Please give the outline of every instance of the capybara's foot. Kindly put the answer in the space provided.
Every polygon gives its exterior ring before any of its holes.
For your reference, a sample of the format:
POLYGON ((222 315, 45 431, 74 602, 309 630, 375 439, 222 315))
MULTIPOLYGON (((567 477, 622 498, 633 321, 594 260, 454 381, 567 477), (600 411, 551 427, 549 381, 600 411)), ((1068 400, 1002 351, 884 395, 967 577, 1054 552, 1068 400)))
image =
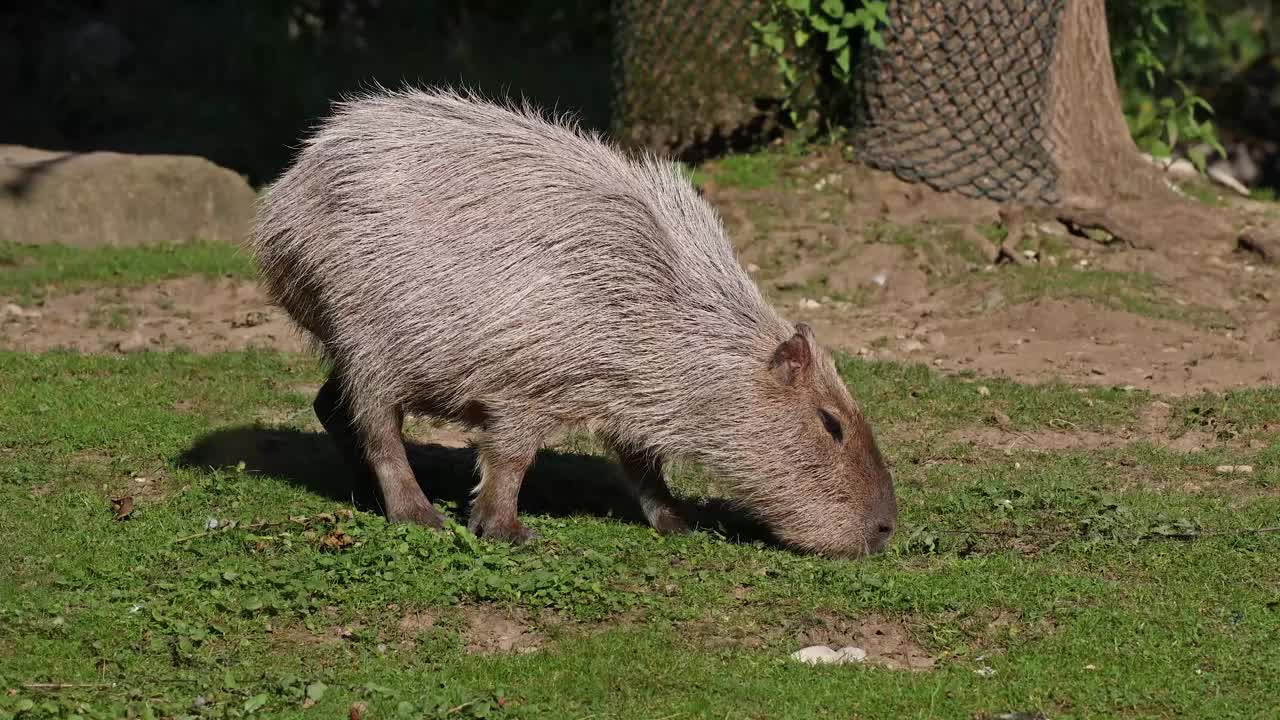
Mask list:
POLYGON ((690 526, 674 509, 664 507, 653 510, 649 515, 648 519, 652 528, 662 535, 684 534, 690 531, 690 526))
POLYGON ((436 529, 442 529, 447 518, 443 513, 425 500, 419 503, 413 503, 409 502, 396 504, 389 504, 385 514, 388 521, 394 523, 413 523, 436 529))
POLYGON ((517 546, 540 538, 539 534, 527 527, 517 519, 512 519, 505 521, 489 521, 485 518, 476 516, 467 524, 472 533, 486 539, 504 541, 517 546))

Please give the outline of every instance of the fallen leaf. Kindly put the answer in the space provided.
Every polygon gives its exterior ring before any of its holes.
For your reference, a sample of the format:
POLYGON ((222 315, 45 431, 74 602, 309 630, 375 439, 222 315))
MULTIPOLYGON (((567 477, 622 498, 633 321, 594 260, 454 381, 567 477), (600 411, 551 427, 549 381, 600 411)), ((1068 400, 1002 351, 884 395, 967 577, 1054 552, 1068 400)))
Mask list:
POLYGON ((115 520, 120 521, 127 519, 134 510, 134 499, 130 496, 115 498, 111 499, 113 514, 115 520))
POLYGON ((365 703, 359 702, 351 704, 349 711, 349 720, 361 720, 363 714, 367 707, 365 703))
POLYGON ((323 548, 331 550, 339 550, 350 546, 354 544, 354 538, 344 532, 342 529, 338 528, 328 533, 321 537, 320 543, 323 548))

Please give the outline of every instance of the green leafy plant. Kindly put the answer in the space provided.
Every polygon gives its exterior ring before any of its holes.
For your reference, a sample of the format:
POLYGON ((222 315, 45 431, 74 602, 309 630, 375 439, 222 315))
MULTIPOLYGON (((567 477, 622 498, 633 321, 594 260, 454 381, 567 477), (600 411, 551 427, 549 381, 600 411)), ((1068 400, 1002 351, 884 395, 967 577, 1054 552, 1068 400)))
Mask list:
POLYGON ((1143 0, 1143 2, 1109 5, 1109 24, 1113 33, 1112 54, 1124 100, 1124 110, 1131 134, 1140 148, 1155 157, 1168 158, 1180 146, 1185 147, 1187 156, 1200 171, 1204 172, 1209 149, 1226 155, 1210 117, 1214 113, 1210 103, 1183 80, 1187 54, 1197 47, 1220 45, 1227 42, 1218 25, 1213 22, 1210 0, 1143 0))
POLYGON ((884 48, 884 41, 881 30, 888 25, 887 3, 883 0, 772 0, 763 19, 752 23, 755 36, 750 49, 753 58, 764 52, 773 59, 784 87, 784 109, 796 127, 806 127, 818 123, 828 129, 846 125, 851 113, 853 96, 852 80, 857 50, 864 39, 873 48, 884 48))

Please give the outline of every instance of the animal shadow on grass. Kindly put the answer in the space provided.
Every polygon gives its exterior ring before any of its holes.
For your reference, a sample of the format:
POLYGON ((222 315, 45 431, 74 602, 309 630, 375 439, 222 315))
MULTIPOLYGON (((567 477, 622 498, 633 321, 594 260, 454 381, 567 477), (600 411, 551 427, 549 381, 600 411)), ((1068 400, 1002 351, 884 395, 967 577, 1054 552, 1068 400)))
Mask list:
MULTIPOLYGON (((358 509, 378 513, 382 511, 373 487, 344 462, 325 433, 245 426, 214 431, 198 439, 177 461, 181 467, 197 469, 231 469, 243 462, 245 471, 281 478, 309 491, 340 502, 352 502, 358 509)), ((647 525, 638 503, 621 482, 619 469, 606 457, 542 450, 522 485, 519 501, 521 514, 566 517, 586 515, 616 519, 633 524, 647 525)), ((425 494, 435 503, 451 503, 464 513, 469 509, 470 494, 477 481, 475 450, 406 441, 408 459, 425 494)), ((717 531, 733 542, 779 544, 769 530, 747 513, 724 500, 712 498, 684 498, 680 508, 687 520, 703 529, 717 531)))

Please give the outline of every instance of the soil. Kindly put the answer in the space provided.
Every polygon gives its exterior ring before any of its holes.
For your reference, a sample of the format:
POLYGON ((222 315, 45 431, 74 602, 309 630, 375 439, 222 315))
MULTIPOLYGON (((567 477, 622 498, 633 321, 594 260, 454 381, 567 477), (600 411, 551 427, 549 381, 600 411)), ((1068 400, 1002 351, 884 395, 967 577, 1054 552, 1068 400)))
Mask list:
POLYGON ((522 613, 514 611, 504 611, 486 606, 471 606, 465 610, 466 622, 462 635, 464 651, 470 654, 523 653, 535 652, 546 644, 547 638, 535 629, 522 613))
POLYGON ((927 651, 912 639, 907 630, 899 623, 885 617, 873 614, 854 619, 846 618, 833 614, 821 614, 806 623, 796 634, 797 646, 826 645, 833 648, 852 646, 861 648, 867 652, 865 663, 897 670, 921 671, 933 669, 936 661, 927 651))
MULTIPOLYGON (((997 245, 981 231, 1002 220, 997 206, 936 193, 886 175, 814 157, 786 167, 784 185, 755 190, 706 184, 705 194, 721 212, 745 267, 787 317, 812 323, 823 344, 866 358, 926 363, 945 373, 965 371, 1029 382, 1056 380, 1078 385, 1130 386, 1172 396, 1278 382, 1280 367, 1280 270, 1252 254, 1215 247, 1181 255, 1135 250, 1072 235, 1056 222, 1033 222, 1019 264, 1044 265, 1068 289, 1047 294, 1028 292, 1018 283, 1038 281, 1033 269, 994 262, 997 245), (1114 277, 1147 279, 1119 292, 1078 287, 1072 273, 1119 273, 1114 277)), ((306 341, 252 281, 192 277, 136 288, 49 292, 36 307, 17 307, 14 298, 0 298, 0 348, 33 351, 67 348, 85 352, 127 352, 181 348, 205 353, 254 347, 303 352, 306 341)), ((1268 205, 1243 202, 1225 209, 1241 226, 1271 223, 1278 213, 1268 205)), ((1013 439, 981 438, 985 444, 1016 443, 1013 439)), ((1095 442, 1078 436, 1070 443, 1095 442)), ((1056 438, 1036 439, 1052 446, 1056 438)))
POLYGON ((0 307, 0 347, 25 351, 68 349, 89 353, 184 349, 199 353, 256 348, 303 351, 308 345, 283 312, 269 305, 267 297, 253 281, 191 277, 164 281, 140 288, 101 288, 61 294, 51 293, 36 308, 0 307))

